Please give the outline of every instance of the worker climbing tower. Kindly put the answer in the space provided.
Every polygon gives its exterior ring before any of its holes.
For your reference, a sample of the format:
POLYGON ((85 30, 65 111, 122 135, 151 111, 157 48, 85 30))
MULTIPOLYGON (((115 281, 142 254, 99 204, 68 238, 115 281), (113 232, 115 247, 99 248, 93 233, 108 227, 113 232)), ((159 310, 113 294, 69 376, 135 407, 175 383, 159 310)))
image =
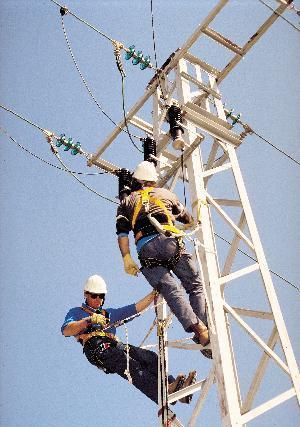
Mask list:
MULTIPOLYGON (((225 109, 219 87, 223 80, 285 10, 292 1, 278 1, 276 9, 243 46, 239 46, 212 28, 212 23, 229 1, 221 0, 197 28, 183 46, 172 54, 151 80, 144 95, 134 106, 88 162, 111 172, 119 168, 100 157, 120 133, 127 123, 145 132, 157 142, 156 152, 157 166, 160 178, 158 184, 173 190, 178 180, 183 182, 189 191, 189 200, 193 215, 201 224, 191 239, 204 283, 208 309, 211 345, 213 356, 211 369, 206 378, 184 390, 168 396, 166 386, 160 394, 160 425, 166 425, 170 403, 187 394, 198 391, 197 401, 190 418, 189 426, 201 425, 196 421, 213 382, 217 385, 222 426, 242 426, 269 410, 296 396, 300 401, 299 372, 274 288, 239 165, 237 154, 237 149, 251 128, 240 121, 240 117, 225 109), (201 41, 207 39, 233 56, 221 70, 195 55, 201 41), (287 377, 289 387, 282 391, 275 380, 270 399, 259 398, 259 390, 270 364, 274 364, 279 374, 287 377), (239 375, 240 352, 247 361, 247 345, 255 347, 257 366, 249 368, 249 372, 253 372, 252 378, 246 387, 239 375), (143 107, 152 97, 153 125, 142 118, 143 107), (230 241, 228 247, 221 246, 216 231, 218 224, 223 226, 230 241), (236 327, 241 329, 247 343, 244 348, 236 339, 236 327), (239 256, 241 249, 249 250, 252 257, 246 259, 239 256), (254 295, 264 295, 258 301, 254 295)), ((194 344, 173 344, 167 340, 167 311, 165 306, 160 306, 158 311, 159 351, 162 378, 168 372, 168 351, 173 346, 184 348, 201 347, 194 344)), ((175 416, 171 425, 182 425, 175 416)))

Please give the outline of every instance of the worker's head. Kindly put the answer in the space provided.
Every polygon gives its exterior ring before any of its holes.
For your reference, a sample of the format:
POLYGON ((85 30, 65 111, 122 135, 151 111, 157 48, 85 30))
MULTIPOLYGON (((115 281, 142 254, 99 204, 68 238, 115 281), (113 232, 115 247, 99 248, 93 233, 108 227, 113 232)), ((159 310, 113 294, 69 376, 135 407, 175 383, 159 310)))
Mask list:
POLYGON ((158 176, 155 167, 155 165, 151 162, 146 161, 142 161, 137 167, 133 175, 133 179, 134 178, 143 185, 155 185, 158 179, 158 176))
POLYGON ((89 277, 85 283, 84 288, 84 296, 86 299, 86 303, 91 307, 96 309, 103 305, 105 300, 105 296, 107 292, 107 288, 106 283, 102 277, 98 275, 94 275, 89 277))

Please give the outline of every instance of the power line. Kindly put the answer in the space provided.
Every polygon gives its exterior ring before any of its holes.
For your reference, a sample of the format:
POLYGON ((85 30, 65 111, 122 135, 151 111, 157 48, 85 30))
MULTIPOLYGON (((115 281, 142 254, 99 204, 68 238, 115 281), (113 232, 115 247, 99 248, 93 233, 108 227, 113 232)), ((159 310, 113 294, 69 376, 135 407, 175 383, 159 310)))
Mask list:
POLYGON ((248 134, 254 134, 262 140, 271 146, 279 152, 300 166, 300 162, 292 156, 272 143, 257 132, 252 129, 248 124, 241 121, 240 118, 241 115, 239 114, 236 116, 232 114, 233 110, 229 110, 231 111, 225 109, 225 112, 227 112, 226 118, 230 118, 233 120, 232 125, 233 126, 237 123, 238 123, 244 128, 244 132, 240 135, 241 139, 245 137, 248 134))
POLYGON ((154 25, 154 19, 153 4, 153 0, 150 0, 151 17, 151 21, 152 33, 153 46, 155 61, 155 67, 157 71, 158 69, 157 75, 159 84, 161 91, 161 95, 162 99, 166 99, 165 98, 161 82, 160 73, 158 67, 157 54, 156 45, 156 41, 154 25))
POLYGON ((11 113, 17 117, 31 125, 40 130, 43 132, 44 132, 44 129, 40 127, 40 126, 30 121, 22 116, 18 114, 12 110, 0 104, 0 107, 5 110, 11 113))
POLYGON ((283 150, 279 148, 269 141, 255 131, 252 130, 253 134, 254 134, 262 140, 268 144, 282 154, 294 162, 298 165, 300 166, 300 162, 294 158, 290 155, 288 154, 283 150))
POLYGON ((299 28, 296 26, 294 24, 284 17, 274 9, 263 1, 264 0, 258 0, 258 1, 269 9, 273 11, 276 14, 290 25, 296 30, 299 32, 300 32, 300 28, 299 28))
POLYGON ((92 25, 83 19, 79 17, 69 10, 69 9, 55 1, 56 0, 49 0, 58 6, 63 10, 74 17, 75 18, 92 29, 105 38, 113 43, 114 41, 114 40, 103 32, 92 25))
MULTIPOLYGON (((1 108, 9 112, 27 123, 38 129, 44 133, 45 134, 47 134, 49 132, 33 122, 30 121, 24 117, 20 115, 14 111, 0 104, 0 108, 1 108)), ((87 158, 91 155, 87 153, 80 148, 78 151, 79 152, 87 158)), ((60 139, 57 137, 56 137, 53 133, 53 135, 56 139, 60 139)))
MULTIPOLYGON (((15 140, 4 128, 0 126, 0 130, 3 133, 19 147, 35 158, 52 167, 62 171, 67 172, 67 170, 60 167, 49 162, 32 152, 24 146, 15 140)), ((82 172, 72 171, 74 174, 79 175, 92 176, 105 174, 107 173, 106 171, 102 172, 88 173, 82 172)))
MULTIPOLYGON (((279 278, 287 283, 292 286, 299 291, 300 291, 300 288, 295 285, 291 282, 280 275, 274 271, 270 269, 269 270, 270 272, 279 278)), ((258 260, 248 254, 242 250, 238 248, 238 251, 252 260, 256 262, 258 260)), ((215 232, 214 234, 219 238, 224 241, 230 245, 232 244, 226 239, 215 232)))
MULTIPOLYGON (((142 151, 134 142, 132 138, 132 134, 130 133, 127 121, 125 107, 125 102, 124 83, 124 76, 121 72, 121 83, 122 101, 122 106, 124 121, 127 131, 129 137, 132 144, 139 152, 143 153, 143 149, 142 151)), ((139 138, 140 140, 142 139, 140 138, 139 138)))
POLYGON ((156 45, 155 37, 154 22, 153 3, 153 2, 154 1, 150 0, 151 16, 151 20, 152 32, 153 46, 155 59, 155 63, 156 69, 158 66, 157 58, 156 45))
MULTIPOLYGON (((69 51, 74 64, 86 89, 93 100, 97 106, 104 115, 106 117, 117 127, 122 131, 129 134, 128 128, 127 127, 127 131, 122 128, 106 113, 93 94, 82 73, 76 60, 73 52, 71 46, 69 39, 67 35, 66 28, 65 28, 63 16, 61 16, 61 20, 62 28, 66 42, 69 51)), ((136 135, 130 134, 130 139, 132 135, 136 139, 140 139, 142 138, 136 135)))
MULTIPOLYGON (((55 152, 57 152, 56 148, 54 152, 54 153, 57 157, 59 161, 63 166, 65 170, 69 173, 80 183, 85 187, 100 197, 115 204, 119 203, 99 193, 81 181, 75 174, 75 172, 73 172, 64 164, 60 158, 55 152)), ((43 132, 45 130, 36 124, 26 119, 20 115, 9 109, 0 104, 0 107, 16 116, 31 125, 37 128, 43 132)), ((292 286, 299 291, 300 291, 300 289, 295 285, 277 273, 270 269, 270 272, 277 276, 277 277, 281 279, 292 286)), ((243 251, 239 249, 237 250, 254 261, 257 262, 257 260, 248 254, 243 251)), ((230 242, 216 233, 215 234, 216 236, 223 240, 227 243, 230 244, 230 242)), ((13 142, 17 143, 19 145, 16 141, 13 142)), ((24 149, 27 151, 25 148, 24 149)))
MULTIPOLYGON (((79 17, 70 11, 67 7, 62 5, 54 0, 49 0, 51 1, 55 4, 60 7, 60 12, 62 16, 68 13, 74 17, 82 23, 83 23, 111 42, 114 46, 117 44, 122 47, 126 53, 130 53, 133 57, 134 58, 139 58, 138 54, 134 52, 132 52, 130 48, 127 48, 124 44, 113 39, 106 34, 102 31, 98 29, 94 26, 89 23, 85 20, 79 17)), ((145 61, 145 58, 141 58, 141 62, 145 64, 145 68, 142 69, 148 68, 152 68, 157 72, 162 70, 153 66, 153 64, 148 61, 145 61)))
POLYGON ((62 165, 66 171, 70 174, 82 185, 87 189, 95 194, 101 198, 114 204, 120 205, 119 204, 119 203, 100 193, 90 187, 77 177, 75 173, 73 173, 61 159, 58 153, 58 151, 53 143, 52 139, 51 137, 47 138, 47 139, 51 147, 51 150, 58 160, 62 165))
MULTIPOLYGON (((110 202, 118 205, 119 203, 107 197, 93 189, 78 178, 76 175, 80 175, 78 174, 84 175, 83 173, 79 173, 77 172, 71 171, 61 159, 56 148, 53 144, 52 140, 50 144, 51 146, 51 150, 55 155, 61 164, 62 164, 63 168, 59 168, 59 167, 50 163, 31 152, 23 146, 20 144, 12 137, 6 132, 6 130, 1 127, 0 126, 0 130, 4 132, 9 138, 21 148, 27 152, 40 160, 45 163, 51 166, 66 172, 70 174, 82 185, 90 191, 97 195, 98 196, 110 202)), ((107 172, 101 172, 103 173, 98 173, 100 174, 104 174, 107 172)), ((92 174, 84 174, 87 175, 94 175, 92 174)))

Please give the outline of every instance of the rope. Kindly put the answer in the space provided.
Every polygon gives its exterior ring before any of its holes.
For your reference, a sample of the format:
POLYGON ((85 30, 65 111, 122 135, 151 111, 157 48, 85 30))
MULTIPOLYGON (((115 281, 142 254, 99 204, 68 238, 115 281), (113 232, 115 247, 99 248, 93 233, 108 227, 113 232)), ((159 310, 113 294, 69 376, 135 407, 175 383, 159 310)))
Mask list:
POLYGON ((120 321, 117 321, 106 326, 103 330, 104 331, 111 328, 112 327, 116 327, 116 328, 133 319, 142 315, 148 311, 152 309, 155 309, 164 303, 163 302, 156 304, 152 305, 141 311, 140 312, 130 316, 120 321))
MULTIPOLYGON (((160 361, 159 365, 160 371, 160 381, 161 405, 162 425, 164 426, 168 419, 169 412, 168 403, 168 384, 166 376, 167 375, 163 376, 163 371, 166 373, 165 347, 164 342, 165 341, 164 336, 164 330, 163 321, 157 321, 158 334, 160 335, 158 342, 159 342, 159 346, 158 350, 160 355, 159 361, 160 361), (163 402, 164 390, 165 387, 166 395, 166 404, 167 416, 167 420, 165 420, 165 411, 164 413, 165 406, 163 402)), ((155 307, 156 318, 158 318, 157 304, 155 307)))
POLYGON ((300 32, 300 28, 299 28, 296 26, 294 24, 284 17, 274 9, 267 4, 262 0, 258 0, 258 1, 272 11, 281 18, 294 28, 296 30, 299 32, 300 32))
POLYGON ((126 368, 124 372, 125 376, 126 375, 129 382, 130 383, 132 384, 132 378, 130 372, 130 368, 129 363, 130 359, 129 352, 129 348, 128 331, 127 327, 124 323, 125 332, 126 336, 126 368))
MULTIPOLYGON (((29 150, 21 144, 16 141, 4 128, 0 126, 0 131, 4 134, 23 150, 35 158, 52 167, 65 172, 69 172, 67 170, 51 163, 40 157, 34 153, 29 150)), ((103 171, 105 172, 88 173, 82 172, 72 171, 74 174, 79 175, 91 176, 100 175, 108 173, 109 172, 103 171)))
POLYGON ((146 341, 147 339, 150 335, 155 326, 156 326, 157 322, 157 318, 155 318, 152 324, 147 333, 140 344, 139 347, 142 347, 146 341))
POLYGON ((184 149, 182 149, 181 152, 181 165, 182 171, 183 187, 184 199, 185 207, 186 209, 187 202, 186 197, 186 193, 185 178, 184 167, 184 163, 183 159, 184 149))

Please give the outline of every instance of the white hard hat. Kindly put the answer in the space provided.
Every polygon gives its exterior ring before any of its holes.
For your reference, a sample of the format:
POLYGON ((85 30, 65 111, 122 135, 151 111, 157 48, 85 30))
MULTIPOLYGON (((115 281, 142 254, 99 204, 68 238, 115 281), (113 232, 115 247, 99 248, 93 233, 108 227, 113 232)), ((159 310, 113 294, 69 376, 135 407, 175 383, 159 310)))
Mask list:
POLYGON ((90 276, 85 283, 84 287, 84 291, 87 292, 95 293, 100 294, 106 294, 107 292, 107 288, 106 283, 102 277, 98 275, 92 275, 94 276, 90 276))
POLYGON ((138 180, 146 181, 155 182, 158 180, 158 176, 154 165, 152 162, 144 161, 142 161, 137 167, 133 175, 134 178, 138 180))

